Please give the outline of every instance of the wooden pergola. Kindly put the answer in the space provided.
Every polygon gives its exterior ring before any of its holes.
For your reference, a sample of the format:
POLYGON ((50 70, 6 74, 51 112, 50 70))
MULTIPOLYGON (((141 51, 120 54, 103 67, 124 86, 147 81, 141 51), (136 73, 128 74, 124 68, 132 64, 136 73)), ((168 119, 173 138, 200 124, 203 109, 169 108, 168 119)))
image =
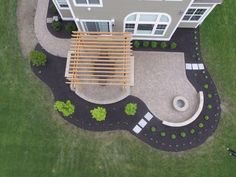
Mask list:
POLYGON ((65 75, 68 80, 67 83, 74 87, 78 85, 108 85, 129 86, 133 85, 134 81, 133 80, 133 59, 131 47, 131 34, 126 32, 73 32, 72 36, 71 47, 68 55, 66 71, 65 75))

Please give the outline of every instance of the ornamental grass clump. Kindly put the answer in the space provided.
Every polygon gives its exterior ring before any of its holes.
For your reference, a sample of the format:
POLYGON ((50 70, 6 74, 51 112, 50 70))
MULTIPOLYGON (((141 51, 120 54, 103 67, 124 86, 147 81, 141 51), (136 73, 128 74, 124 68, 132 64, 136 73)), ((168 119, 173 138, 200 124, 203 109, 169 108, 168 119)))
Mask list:
POLYGON ((127 115, 130 116, 134 116, 136 114, 137 108, 137 104, 135 103, 128 103, 127 105, 126 103, 125 109, 126 110, 124 110, 127 115))
POLYGON ((56 101, 54 105, 54 109, 62 113, 63 115, 63 116, 67 117, 73 114, 75 110, 75 106, 72 104, 70 100, 65 101, 67 102, 60 101, 56 101))
POLYGON ((177 43, 173 42, 172 42, 170 46, 171 49, 176 49, 177 47, 177 43))
POLYGON ((101 107, 96 107, 98 108, 93 108, 95 109, 90 110, 90 112, 92 116, 92 119, 93 117, 96 121, 100 122, 105 120, 106 118, 107 112, 105 108, 101 107))
POLYGON ((143 41, 143 47, 145 48, 149 47, 150 44, 149 41, 143 41))
POLYGON ((161 42, 160 46, 161 46, 162 49, 164 49, 168 47, 167 43, 165 42, 161 42))
POLYGON ((41 66, 45 66, 45 65, 47 61, 47 57, 44 53, 34 50, 32 52, 31 50, 29 57, 33 66, 38 66, 36 67, 41 66))
POLYGON ((157 48, 158 44, 158 42, 154 41, 152 41, 151 44, 151 48, 157 48))

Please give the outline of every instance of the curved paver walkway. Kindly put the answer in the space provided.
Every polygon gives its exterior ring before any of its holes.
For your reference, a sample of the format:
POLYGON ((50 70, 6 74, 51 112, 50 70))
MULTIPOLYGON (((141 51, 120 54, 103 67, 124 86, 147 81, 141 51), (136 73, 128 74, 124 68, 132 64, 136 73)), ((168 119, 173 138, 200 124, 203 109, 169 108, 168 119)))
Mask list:
POLYGON ((38 0, 37 8, 36 11, 34 24, 35 26, 35 30, 36 36, 41 46, 50 53, 56 56, 58 56, 66 58, 70 47, 70 39, 63 39, 57 38, 50 33, 47 28, 46 22, 49 0, 38 0))

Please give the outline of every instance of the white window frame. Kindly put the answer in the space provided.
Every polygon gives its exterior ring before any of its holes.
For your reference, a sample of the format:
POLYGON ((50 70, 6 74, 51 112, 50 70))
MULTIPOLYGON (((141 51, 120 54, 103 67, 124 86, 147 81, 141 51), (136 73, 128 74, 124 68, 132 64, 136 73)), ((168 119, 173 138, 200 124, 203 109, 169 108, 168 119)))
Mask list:
POLYGON ((112 21, 110 20, 99 20, 85 19, 80 19, 79 21, 83 31, 86 31, 86 29, 83 23, 86 22, 108 22, 109 24, 109 29, 110 31, 108 32, 112 32, 112 21))
POLYGON ((69 8, 69 6, 67 0, 64 1, 67 3, 68 7, 61 7, 58 1, 59 0, 53 0, 54 3, 55 1, 55 3, 58 8, 58 9, 63 10, 68 10, 69 8))
POLYGON ((103 1, 101 0, 98 1, 101 3, 97 4, 90 4, 88 0, 86 0, 86 4, 80 4, 75 1, 77 0, 73 0, 74 6, 79 7, 103 7, 103 1))
POLYGON ((165 34, 168 29, 170 24, 171 24, 171 20, 172 20, 170 15, 165 13, 158 13, 140 12, 135 12, 127 15, 124 20, 123 29, 124 33, 126 30, 126 24, 135 24, 134 33, 131 33, 135 36, 150 36, 161 37, 165 36, 165 34), (147 24, 154 25, 153 29, 151 34, 138 34, 137 32, 139 23, 140 24, 147 24), (143 21, 139 21, 141 15, 158 15, 158 17, 155 22, 143 21), (167 26, 164 31, 162 35, 155 34, 156 29, 158 25, 167 25, 167 26), (168 17, 169 21, 167 22, 160 22, 160 19, 162 15, 164 15, 168 17), (136 20, 134 21, 127 21, 127 19, 132 15, 136 15, 136 20))
POLYGON ((212 7, 204 7, 196 6, 198 7, 192 6, 189 8, 188 9, 184 15, 182 19, 182 22, 189 23, 198 23, 202 21, 202 19, 203 19, 210 13, 208 13, 212 7), (194 13, 199 9, 205 9, 207 10, 203 13, 205 14, 199 15, 197 16, 202 16, 197 20, 190 20, 192 17, 196 15, 197 14, 192 14, 188 16, 191 16, 189 20, 184 20, 184 17, 189 14, 187 14, 187 13, 189 9, 196 9, 194 13))

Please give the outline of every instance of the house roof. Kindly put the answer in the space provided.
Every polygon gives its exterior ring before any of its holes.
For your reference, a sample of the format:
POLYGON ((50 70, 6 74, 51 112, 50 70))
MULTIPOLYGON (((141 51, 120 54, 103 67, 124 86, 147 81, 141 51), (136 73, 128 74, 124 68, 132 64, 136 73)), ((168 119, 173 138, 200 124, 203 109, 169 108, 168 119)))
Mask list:
POLYGON ((194 3, 218 3, 220 4, 224 1, 222 0, 195 0, 194 3))

